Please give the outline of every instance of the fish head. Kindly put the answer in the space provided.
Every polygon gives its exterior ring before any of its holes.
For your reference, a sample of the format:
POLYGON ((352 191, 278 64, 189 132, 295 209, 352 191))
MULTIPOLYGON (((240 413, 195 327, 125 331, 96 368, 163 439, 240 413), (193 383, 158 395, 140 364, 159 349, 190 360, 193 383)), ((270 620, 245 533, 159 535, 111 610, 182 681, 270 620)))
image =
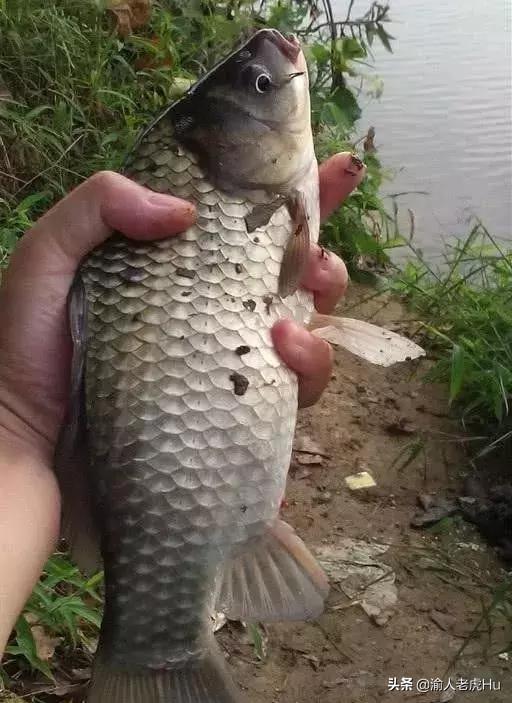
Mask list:
POLYGON ((192 88, 186 96, 172 107, 169 112, 177 139, 194 152, 213 180, 225 187, 252 188, 263 187, 270 191, 284 192, 295 183, 311 164, 314 154, 310 116, 309 82, 306 62, 299 42, 293 34, 285 36, 274 29, 262 29, 255 34, 241 47, 216 66, 192 88))
POLYGON ((240 118, 269 125, 273 131, 285 134, 291 128, 307 131, 310 127, 309 89, 306 63, 298 40, 292 34, 286 37, 276 30, 267 29, 260 31, 226 63, 223 79, 214 92, 232 101, 239 108, 240 118))

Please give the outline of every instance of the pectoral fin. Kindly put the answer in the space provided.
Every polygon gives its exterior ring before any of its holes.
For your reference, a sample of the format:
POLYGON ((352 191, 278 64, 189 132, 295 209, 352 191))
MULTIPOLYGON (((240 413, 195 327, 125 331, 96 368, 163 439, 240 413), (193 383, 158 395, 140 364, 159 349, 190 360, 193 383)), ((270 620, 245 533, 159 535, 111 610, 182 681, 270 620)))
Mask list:
POLYGON ((230 618, 248 622, 260 621, 264 622, 314 619, 322 613, 329 588, 327 577, 303 542, 289 525, 277 520, 255 544, 251 545, 240 555, 227 563, 217 601, 216 610, 224 612, 230 618))
POLYGON ((288 206, 292 220, 294 226, 286 247, 281 264, 278 287, 278 292, 282 299, 292 294, 298 289, 308 262, 310 247, 310 230, 304 194, 298 191, 289 198, 288 206))
POLYGON ((307 328, 318 336, 333 344, 341 346, 356 355, 372 363, 386 367, 401 362, 418 358, 425 355, 425 351, 418 345, 409 339, 383 328, 361 320, 324 315, 315 312, 307 328))
POLYGON ((81 278, 77 275, 70 292, 68 300, 68 318, 73 346, 71 370, 71 386, 68 410, 58 439, 54 462, 55 469, 62 495, 62 533, 69 546, 72 558, 83 572, 89 574, 101 569, 102 563, 99 544, 99 534, 94 518, 92 501, 87 478, 88 466, 87 436, 86 432, 84 378, 87 304, 84 286, 81 278))

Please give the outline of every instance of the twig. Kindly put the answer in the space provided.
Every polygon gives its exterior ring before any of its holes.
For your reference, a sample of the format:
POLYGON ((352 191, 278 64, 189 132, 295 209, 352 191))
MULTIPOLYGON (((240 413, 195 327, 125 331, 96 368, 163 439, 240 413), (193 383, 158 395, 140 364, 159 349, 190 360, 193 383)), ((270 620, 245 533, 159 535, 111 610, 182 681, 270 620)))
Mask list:
POLYGON ((12 174, 8 173, 4 171, 0 170, 0 175, 11 179, 21 183, 26 183, 24 180, 17 177, 12 174))
POLYGON ((24 183, 24 185, 20 187, 16 194, 17 196, 30 185, 44 174, 49 172, 59 165, 59 164, 64 158, 85 135, 81 134, 68 146, 55 162, 34 176, 28 181, 24 183))
MULTIPOLYGON (((406 195, 417 194, 426 195, 430 195, 430 191, 416 190, 412 190, 408 191, 399 191, 401 192, 387 194, 386 198, 387 197, 394 198, 400 197, 406 195)), ((360 138, 364 140, 364 137, 360 138)))
POLYGON ((2 149, 4 156, 5 162, 8 168, 12 170, 12 166, 10 162, 8 153, 3 140, 1 136, 0 137, 0 145, 2 149))
POLYGON ((346 23, 349 22, 351 14, 355 0, 350 0, 349 6, 347 12, 346 18, 345 21, 346 23))
POLYGON ((328 632, 318 621, 314 623, 323 634, 324 636, 331 645, 339 654, 352 663, 355 663, 354 659, 336 643, 328 632))

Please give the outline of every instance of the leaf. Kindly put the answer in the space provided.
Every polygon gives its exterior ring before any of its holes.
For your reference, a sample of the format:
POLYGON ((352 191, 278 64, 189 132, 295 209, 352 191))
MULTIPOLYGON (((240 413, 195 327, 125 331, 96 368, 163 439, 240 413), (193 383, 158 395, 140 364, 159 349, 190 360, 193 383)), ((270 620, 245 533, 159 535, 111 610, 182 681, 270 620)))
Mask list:
POLYGON ((344 115, 342 111, 335 103, 329 102, 325 102, 322 108, 320 120, 323 124, 338 125, 346 127, 346 120, 344 115))
POLYGON ((116 31, 119 36, 124 38, 130 35, 134 30, 145 26, 149 22, 151 15, 152 0, 110 0, 108 4, 107 9, 115 16, 116 22, 116 31))
POLYGON ((371 24, 367 24, 366 27, 366 34, 369 46, 371 47, 373 44, 374 38, 376 34, 375 30, 371 24))
POLYGON ((453 402, 459 394, 461 390, 464 378, 465 362, 465 353, 463 348, 459 345, 455 344, 452 351, 450 386, 450 402, 453 402))
POLYGON ((381 42, 385 48, 388 52, 393 53, 393 52, 389 39, 394 40, 395 38, 386 32, 382 25, 378 25, 376 30, 379 38, 381 42))
POLYGON ((323 64, 327 63, 330 59, 330 52, 325 44, 316 43, 309 47, 309 52, 318 64, 323 64))
POLYGON ((33 120, 40 116, 44 112, 52 111, 53 107, 50 105, 39 105, 31 110, 25 114, 24 119, 28 121, 33 120))
POLYGON ((38 671, 50 679, 55 680, 48 664, 38 656, 36 642, 30 625, 26 618, 22 615, 17 621, 15 631, 16 632, 15 639, 18 646, 11 646, 6 649, 7 652, 24 657, 33 669, 38 671))
POLYGON ((341 49, 343 56, 346 60, 352 60, 366 57, 367 53, 364 48, 357 39, 351 37, 347 37, 342 39, 342 45, 341 49))
POLYGON ((46 192, 36 192, 24 198, 17 206, 16 211, 20 213, 26 213, 30 210, 36 205, 44 201, 48 198, 49 194, 46 192))
POLYGON ((351 127, 361 116, 361 110, 353 93, 347 87, 338 87, 330 96, 329 101, 335 104, 342 113, 347 127, 351 127))
POLYGON ((59 637, 51 637, 42 626, 36 625, 32 625, 31 628, 36 648, 36 653, 41 661, 48 661, 53 655, 57 646, 58 646, 63 639, 59 637))
POLYGON ((254 623, 250 623, 247 627, 257 658, 261 661, 265 661, 267 654, 267 639, 261 629, 259 625, 254 623))

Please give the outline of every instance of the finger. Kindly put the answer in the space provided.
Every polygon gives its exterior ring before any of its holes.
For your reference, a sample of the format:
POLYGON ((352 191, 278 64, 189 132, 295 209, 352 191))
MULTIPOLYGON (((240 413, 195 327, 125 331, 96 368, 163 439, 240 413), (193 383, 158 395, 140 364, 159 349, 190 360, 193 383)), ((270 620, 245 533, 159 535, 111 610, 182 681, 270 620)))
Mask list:
POLYGON ((360 159, 349 152, 344 152, 332 156, 319 167, 320 187, 320 203, 321 219, 326 219, 362 181, 366 173, 366 168, 360 159))
POLYGON ((272 327, 272 338, 276 349, 285 364, 298 374, 299 382, 299 407, 307 407, 317 402, 329 382, 332 371, 333 357, 332 349, 328 343, 310 333, 290 320, 281 320, 272 327))
POLYGON ((83 183, 42 217, 20 242, 11 259, 10 274, 18 267, 21 260, 25 277, 32 271, 52 273, 58 270, 61 274, 71 276, 85 255, 108 238, 114 229, 130 237, 141 240, 163 238, 183 231, 193 224, 196 210, 192 204, 172 196, 155 193, 114 172, 100 172, 83 183))
POLYGON ((319 313, 326 314, 332 312, 336 305, 345 293, 348 283, 348 273, 344 262, 336 255, 315 244, 310 247, 309 259, 301 285, 305 288, 314 293, 315 308, 319 313))

